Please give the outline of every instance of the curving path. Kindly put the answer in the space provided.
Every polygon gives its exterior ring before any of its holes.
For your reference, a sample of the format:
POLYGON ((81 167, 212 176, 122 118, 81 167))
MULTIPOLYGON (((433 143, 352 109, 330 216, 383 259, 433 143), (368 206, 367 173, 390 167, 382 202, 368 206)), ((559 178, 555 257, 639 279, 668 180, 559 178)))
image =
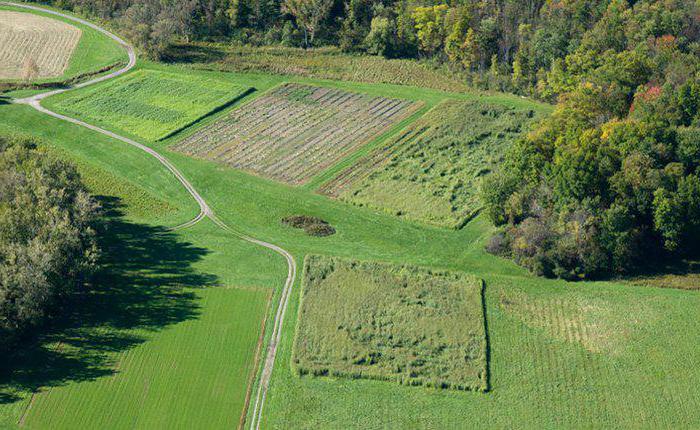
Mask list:
POLYGON ((200 211, 196 217, 185 223, 173 228, 173 230, 191 227, 203 219, 208 217, 218 226, 225 231, 245 241, 271 250, 285 258, 288 266, 288 272, 275 316, 273 330, 268 346, 266 358, 263 365, 256 396, 250 429, 260 429, 263 408, 266 398, 282 332, 282 327, 292 287, 296 276, 297 268, 295 260, 289 252, 278 246, 249 236, 227 225, 217 217, 200 194, 181 172, 169 160, 153 149, 133 140, 85 122, 52 111, 41 106, 41 100, 50 96, 99 83, 116 77, 128 72, 136 65, 136 55, 133 47, 122 39, 108 31, 90 22, 70 15, 36 6, 10 2, 0 1, 0 5, 19 7, 43 12, 58 16, 80 23, 104 34, 120 44, 128 52, 129 61, 123 68, 99 77, 65 88, 58 89, 25 98, 12 100, 12 103, 28 105, 41 112, 52 117, 84 127, 135 147, 147 153, 158 160, 165 168, 169 170, 199 205, 200 211))

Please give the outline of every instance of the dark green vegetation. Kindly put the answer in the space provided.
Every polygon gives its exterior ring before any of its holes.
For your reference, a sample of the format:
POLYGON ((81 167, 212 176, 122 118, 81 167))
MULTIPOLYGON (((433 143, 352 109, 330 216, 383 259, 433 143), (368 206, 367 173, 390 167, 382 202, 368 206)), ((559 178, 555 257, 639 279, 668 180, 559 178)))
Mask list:
POLYGON ((213 111, 230 105, 248 93, 251 89, 233 84, 229 81, 213 78, 209 79, 151 70, 140 70, 123 78, 92 87, 80 93, 66 93, 58 96, 54 102, 56 107, 70 114, 88 113, 83 117, 95 124, 107 124, 147 140, 158 140, 169 136, 196 122, 213 111))
POLYGON ((503 155, 520 135, 529 128, 535 111, 476 101, 449 100, 440 104, 384 145, 344 171, 321 188, 322 192, 356 204, 384 210, 401 217, 459 229, 480 210, 481 204, 478 193, 482 178, 503 160, 503 155))
POLYGON ((86 191, 74 166, 54 159, 38 149, 31 139, 0 136, 0 357, 0 366, 5 366, 11 348, 18 338, 39 325, 77 290, 81 290, 95 264, 98 252, 94 229, 97 218, 97 204, 86 191))
POLYGON ((433 271, 412 266, 400 266, 307 255, 304 265, 303 283, 293 362, 300 375, 308 374, 396 381, 408 385, 417 385, 464 390, 487 390, 487 351, 482 299, 482 281, 463 274, 433 271))
POLYGON ((656 5, 640 2, 631 9, 616 1, 605 12, 601 21, 584 34, 582 44, 564 60, 569 67, 553 70, 551 83, 561 95, 557 110, 526 139, 514 148, 500 174, 493 176, 484 188, 488 212, 493 222, 506 225, 505 232, 495 237, 491 247, 493 252, 511 256, 535 273, 572 279, 633 272, 640 269, 649 270, 650 262, 661 263, 665 259, 696 255, 700 238, 700 58, 697 54, 699 32, 688 34, 684 19, 693 8, 663 11, 656 5))
MULTIPOLYGON (((128 58, 123 48, 110 38, 87 26, 50 14, 9 6, 0 5, 0 10, 6 10, 40 15, 63 21, 80 29, 82 34, 77 46, 64 73, 60 78, 42 79, 34 82, 28 86, 37 84, 45 86, 60 86, 78 80, 86 76, 101 72, 127 62, 128 58)), ((24 82, 13 81, 0 84, 0 91, 10 89, 27 86, 24 82)))
POLYGON ((296 215, 282 218, 282 224, 294 228, 304 230, 308 235, 312 236, 323 237, 332 235, 336 233, 336 230, 327 222, 317 217, 302 215, 296 215))

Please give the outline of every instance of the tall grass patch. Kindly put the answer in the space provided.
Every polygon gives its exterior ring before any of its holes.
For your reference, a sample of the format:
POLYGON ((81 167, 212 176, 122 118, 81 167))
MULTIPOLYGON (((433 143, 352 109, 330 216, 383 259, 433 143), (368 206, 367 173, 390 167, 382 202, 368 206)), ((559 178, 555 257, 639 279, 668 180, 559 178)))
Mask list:
POLYGON ((151 141, 163 139, 192 124, 211 113, 234 102, 250 92, 250 88, 237 85, 222 79, 200 75, 178 74, 152 70, 139 70, 124 77, 79 93, 70 94, 57 100, 55 107, 68 114, 72 114, 92 123, 108 124, 135 136, 151 141))
POLYGON ((310 256, 305 259, 302 298, 293 361, 300 374, 394 381, 409 385, 420 385, 461 390, 487 390, 486 337, 482 304, 482 281, 469 275, 423 269, 417 267, 347 260, 329 257, 310 256))
POLYGON ((460 228, 480 210, 478 191, 482 178, 490 173, 493 167, 502 161, 505 152, 530 124, 536 116, 534 111, 479 101, 463 101, 450 99, 441 103, 386 144, 343 171, 335 178, 321 187, 320 192, 355 204, 385 211, 401 217, 445 227, 460 228))

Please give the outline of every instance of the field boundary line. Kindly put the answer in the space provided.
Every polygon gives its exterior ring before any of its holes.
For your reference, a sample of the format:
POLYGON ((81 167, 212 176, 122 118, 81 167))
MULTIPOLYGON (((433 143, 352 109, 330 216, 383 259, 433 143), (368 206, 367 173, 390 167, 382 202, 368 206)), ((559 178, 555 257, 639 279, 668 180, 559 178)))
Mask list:
POLYGON ((288 271, 274 320, 273 332, 268 345, 267 355, 263 366, 255 402, 254 413, 251 428, 259 429, 262 416, 262 411, 269 387, 273 368, 276 360, 277 348, 281 340, 283 324, 291 291, 296 277, 297 267, 295 259, 289 252, 277 245, 254 238, 227 225, 215 215, 205 200, 183 174, 166 158, 158 152, 151 148, 133 140, 85 122, 52 111, 41 106, 41 101, 48 97, 68 91, 96 84, 117 77, 130 71, 136 64, 136 53, 132 46, 116 35, 94 24, 80 18, 59 12, 31 5, 0 1, 0 5, 14 6, 48 13, 84 24, 104 34, 117 42, 127 51, 129 58, 128 64, 121 69, 103 76, 65 88, 55 90, 21 99, 14 99, 11 103, 28 105, 40 112, 63 121, 78 125, 138 148, 157 159, 166 169, 170 171, 198 204, 200 208, 200 212, 195 218, 174 228, 179 229, 190 227, 205 218, 209 218, 223 230, 242 240, 262 247, 272 251, 285 258, 288 267, 288 271))

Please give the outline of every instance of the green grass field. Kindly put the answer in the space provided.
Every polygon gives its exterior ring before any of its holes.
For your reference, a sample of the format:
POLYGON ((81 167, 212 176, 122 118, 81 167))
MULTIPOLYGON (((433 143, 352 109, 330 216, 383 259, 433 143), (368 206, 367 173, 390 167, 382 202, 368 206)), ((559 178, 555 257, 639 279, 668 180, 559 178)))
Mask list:
POLYGON ((394 265, 307 255, 304 266, 301 306, 295 341, 293 363, 300 375, 326 376, 393 381, 408 385, 483 391, 488 388, 486 354, 487 349, 484 325, 481 280, 462 274, 433 271, 411 266, 394 265))
POLYGON ((48 17, 68 23, 77 27, 82 31, 82 35, 66 69, 62 77, 54 78, 44 79, 37 82, 58 82, 67 80, 91 73, 97 72, 105 68, 121 63, 127 64, 128 58, 125 50, 114 41, 101 33, 87 26, 64 18, 49 14, 17 7, 0 5, 0 10, 7 10, 19 12, 30 13, 48 17))
POLYGON ((114 80, 92 87, 79 94, 71 92, 59 95, 54 103, 57 108, 70 114, 86 116, 89 122, 112 126, 146 140, 156 140, 164 138, 185 128, 216 110, 236 102, 250 91, 250 87, 242 87, 225 80, 192 76, 149 70, 140 70, 114 80))
POLYGON ((193 428, 205 420, 208 429, 237 427, 243 414, 265 317, 270 307, 274 287, 282 282, 284 265, 270 253, 257 251, 254 246, 222 234, 212 223, 204 222, 191 229, 173 234, 162 225, 175 225, 192 218, 197 211, 177 182, 152 161, 133 149, 85 130, 51 120, 24 106, 4 106, 0 132, 25 131, 54 143, 47 149, 76 163, 92 193, 98 195, 109 221, 100 237, 104 258, 92 292, 81 299, 80 312, 69 315, 22 354, 15 369, 0 378, 0 428, 74 429, 79 428, 193 428))
POLYGON ((437 106, 386 144, 347 168, 332 180, 321 187, 321 192, 355 204, 387 211, 398 216, 446 227, 460 228, 481 208, 478 193, 482 178, 503 160, 504 153, 510 146, 534 121, 534 111, 527 109, 517 110, 506 106, 474 101, 447 100, 437 106))
MULTIPOLYGON (((176 141, 231 111, 224 109, 172 138, 150 143, 179 167, 225 222, 246 233, 287 248, 300 263, 307 254, 421 266, 464 273, 484 279, 490 390, 486 393, 403 386, 385 381, 300 377, 292 370, 292 353, 301 289, 299 278, 293 290, 263 418, 263 428, 617 428, 700 428, 700 371, 696 365, 700 358, 700 295, 695 291, 634 287, 621 282, 571 283, 535 278, 511 262, 485 253, 483 247, 493 228, 479 215, 458 231, 439 228, 330 199, 315 192, 316 186, 384 144, 416 118, 401 124, 301 187, 295 188, 168 150, 176 141), (329 222, 338 233, 320 239, 280 224, 281 218, 297 214, 313 215, 329 222)), ((61 428, 100 428, 114 420, 116 428, 149 428, 162 425, 174 428, 210 428, 238 426, 263 315, 271 316, 287 269, 279 256, 233 239, 207 223, 179 233, 163 232, 162 226, 174 226, 196 215, 197 207, 169 174, 143 153, 80 128, 51 119, 25 106, 0 105, 0 130, 11 128, 44 137, 64 156, 77 162, 84 174, 107 173, 90 185, 104 194, 130 194, 122 198, 128 231, 140 240, 123 270, 128 277, 120 293, 107 285, 96 302, 113 306, 111 312, 93 312, 97 317, 52 333, 23 360, 24 368, 0 381, 0 427, 61 428), (274 292, 270 308, 260 287, 274 292), (168 397, 178 388, 180 398, 168 397), (143 379, 151 377, 147 390, 143 379), (208 371, 201 374, 203 360, 208 371)), ((478 101, 546 113, 550 108, 515 97, 500 95, 455 94, 409 87, 296 78, 292 81, 422 101, 428 110, 446 98, 478 101)), ((259 74, 203 73, 188 69, 141 63, 140 68, 173 72, 204 81, 213 77, 260 90, 241 103, 284 81, 284 77, 259 74)), ((102 124, 118 132, 118 124, 102 124)), ((89 89, 81 89, 72 94, 79 97, 89 89)))

